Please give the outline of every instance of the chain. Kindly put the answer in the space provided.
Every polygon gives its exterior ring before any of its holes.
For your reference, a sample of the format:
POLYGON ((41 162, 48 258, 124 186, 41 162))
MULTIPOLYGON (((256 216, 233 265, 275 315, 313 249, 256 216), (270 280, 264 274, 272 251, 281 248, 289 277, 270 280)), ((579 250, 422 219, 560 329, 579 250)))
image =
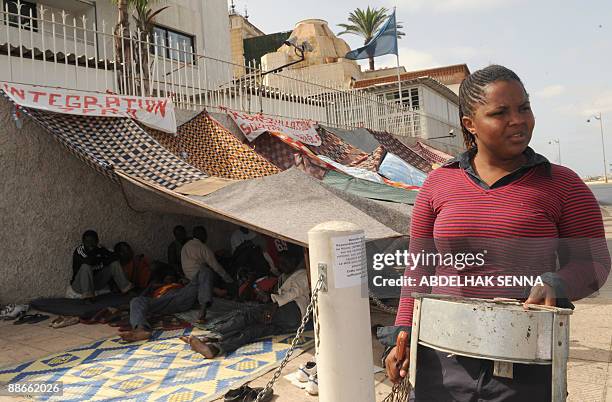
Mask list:
MULTIPOLYGON (((267 383, 265 387, 257 396, 255 402, 260 402, 264 396, 273 386, 280 376, 283 370, 288 363, 290 358, 297 346, 298 342, 302 336, 311 313, 312 313, 315 305, 317 309, 315 315, 318 315, 318 299, 319 293, 323 285, 323 275, 321 275, 313 291, 311 300, 302 319, 301 324, 297 330, 296 334, 292 341, 289 349, 286 353, 280 365, 276 370, 271 380, 267 383)), ((318 324, 315 318, 317 336, 317 340, 319 339, 318 332, 318 324)))
POLYGON ((370 290, 369 292, 369 296, 376 306, 378 307, 385 312, 392 314, 396 314, 397 313, 397 309, 386 305, 378 298, 374 295, 372 291, 370 290))

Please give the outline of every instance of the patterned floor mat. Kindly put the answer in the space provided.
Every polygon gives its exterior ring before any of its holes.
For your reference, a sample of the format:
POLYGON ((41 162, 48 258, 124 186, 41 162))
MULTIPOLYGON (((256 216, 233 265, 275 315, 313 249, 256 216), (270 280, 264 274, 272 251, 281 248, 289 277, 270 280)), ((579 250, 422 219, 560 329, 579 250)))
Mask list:
MULTIPOLYGON (((87 401, 210 401, 218 398, 228 391, 264 374, 279 365, 291 343, 293 335, 284 335, 269 337, 243 347, 224 357, 208 360, 190 350, 189 346, 181 341, 178 336, 192 334, 200 335, 207 333, 199 329, 187 329, 175 331, 156 332, 152 341, 124 345, 119 338, 108 339, 35 361, 0 370, 0 383, 11 383, 29 381, 63 381, 63 396, 37 397, 36 400, 87 401)), ((314 339, 312 332, 306 332, 291 358, 297 357, 303 350, 313 347, 314 339)))

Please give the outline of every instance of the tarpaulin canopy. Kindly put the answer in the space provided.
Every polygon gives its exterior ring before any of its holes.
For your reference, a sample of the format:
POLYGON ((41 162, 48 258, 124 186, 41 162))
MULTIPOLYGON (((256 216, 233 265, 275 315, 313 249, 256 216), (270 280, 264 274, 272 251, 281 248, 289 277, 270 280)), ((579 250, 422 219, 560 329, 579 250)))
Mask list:
POLYGON ((67 115, 32 109, 22 108, 25 114, 32 117, 38 124, 51 134, 71 152, 99 172, 120 183, 123 193, 131 206, 141 211, 154 211, 162 213, 187 215, 220 219, 248 227, 256 231, 299 244, 307 245, 309 229, 322 222, 333 220, 344 220, 352 222, 364 228, 367 240, 394 238, 406 233, 409 222, 409 209, 405 204, 383 203, 370 200, 332 188, 297 169, 290 169, 281 173, 249 180, 231 181, 212 178, 179 158, 163 147, 130 119, 67 115), (197 183, 208 179, 210 183, 203 191, 197 183), (177 192, 178 187, 184 192, 208 195, 187 195, 177 192), (220 188, 209 194, 210 186, 220 188))
POLYGON ((418 141, 414 145, 409 148, 418 154, 432 163, 442 164, 449 160, 453 158, 453 156, 432 147, 422 142, 418 141))
POLYGON ((367 153, 371 153, 381 145, 372 134, 366 128, 349 129, 345 129, 319 125, 324 129, 332 133, 346 142, 357 148, 358 148, 367 153))
POLYGON ((426 173, 430 172, 432 169, 432 163, 409 148, 391 134, 386 132, 371 131, 370 132, 384 148, 385 150, 394 154, 402 159, 409 164, 426 173))
POLYGON ((172 189, 196 180, 206 179, 208 175, 187 163, 170 152, 149 135, 133 120, 126 118, 72 115, 23 107, 19 109, 31 117, 72 153, 97 171, 116 181, 115 169, 122 170, 129 174, 155 183, 165 188, 172 189))
POLYGON ((239 180, 255 178, 278 173, 279 169, 239 140, 206 112, 202 112, 178 127, 176 136, 171 135, 152 130, 146 130, 165 147, 173 153, 209 175, 222 178, 239 180))
POLYGON ((229 221, 262 233, 302 245, 308 245, 308 230, 320 223, 333 220, 343 220, 353 222, 364 229, 367 241, 399 237, 408 231, 410 207, 402 204, 377 202, 331 188, 295 168, 275 175, 236 182, 206 196, 181 194, 175 191, 169 191, 154 184, 119 172, 124 182, 124 187, 131 204, 141 209, 209 217, 229 221))
POLYGON ((385 184, 381 184, 351 176, 335 171, 330 171, 323 177, 323 183, 328 186, 352 194, 375 200, 387 201, 406 204, 414 204, 417 195, 417 191, 404 189, 391 186, 385 184))

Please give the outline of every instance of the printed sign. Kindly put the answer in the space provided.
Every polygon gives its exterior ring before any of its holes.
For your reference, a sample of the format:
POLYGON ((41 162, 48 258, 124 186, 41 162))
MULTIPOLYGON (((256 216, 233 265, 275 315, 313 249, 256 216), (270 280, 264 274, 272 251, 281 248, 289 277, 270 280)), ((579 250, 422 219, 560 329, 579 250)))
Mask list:
POLYGON ((260 135, 267 131, 280 133, 288 136, 293 139, 305 144, 316 146, 321 146, 321 139, 315 128, 315 122, 308 120, 283 120, 266 117, 260 114, 251 114, 234 111, 229 109, 225 109, 227 113, 237 125, 248 140, 252 142, 260 135))
POLYGON ((176 122, 173 101, 168 98, 145 97, 105 94, 48 87, 4 82, 0 82, 0 88, 17 104, 25 107, 44 110, 53 112, 80 115, 118 117, 127 117, 132 118, 152 128, 168 133, 176 134, 176 122))
POLYGON ((365 238, 364 234, 335 237, 332 238, 333 265, 335 282, 335 288, 343 288, 361 285, 366 281, 367 277, 366 251, 365 246, 365 238))

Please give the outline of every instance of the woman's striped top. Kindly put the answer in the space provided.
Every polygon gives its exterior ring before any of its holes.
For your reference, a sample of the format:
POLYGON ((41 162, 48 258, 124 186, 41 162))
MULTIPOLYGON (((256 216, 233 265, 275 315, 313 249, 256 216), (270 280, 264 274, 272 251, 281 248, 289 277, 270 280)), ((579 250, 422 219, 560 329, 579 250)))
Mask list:
POLYGON ((470 282, 474 286, 440 286, 432 288, 422 281, 423 277, 458 277, 458 284, 468 278, 485 277, 502 278, 506 276, 536 278, 545 272, 555 272, 563 281, 567 295, 573 300, 587 296, 601 287, 607 278, 611 265, 599 206, 591 191, 573 171, 563 166, 540 164, 530 169, 520 178, 504 186, 486 190, 477 185, 457 164, 441 167, 429 174, 416 200, 411 223, 409 252, 445 256, 452 254, 455 258, 454 265, 440 259, 430 259, 429 264, 420 263, 406 268, 405 275, 413 280, 414 286, 404 286, 395 325, 411 325, 413 305, 412 292, 445 294, 466 297, 488 298, 499 297, 523 298, 530 287, 494 281, 495 286, 482 286, 478 283, 470 282), (456 261, 465 253, 484 255, 484 264, 458 269, 456 261))

